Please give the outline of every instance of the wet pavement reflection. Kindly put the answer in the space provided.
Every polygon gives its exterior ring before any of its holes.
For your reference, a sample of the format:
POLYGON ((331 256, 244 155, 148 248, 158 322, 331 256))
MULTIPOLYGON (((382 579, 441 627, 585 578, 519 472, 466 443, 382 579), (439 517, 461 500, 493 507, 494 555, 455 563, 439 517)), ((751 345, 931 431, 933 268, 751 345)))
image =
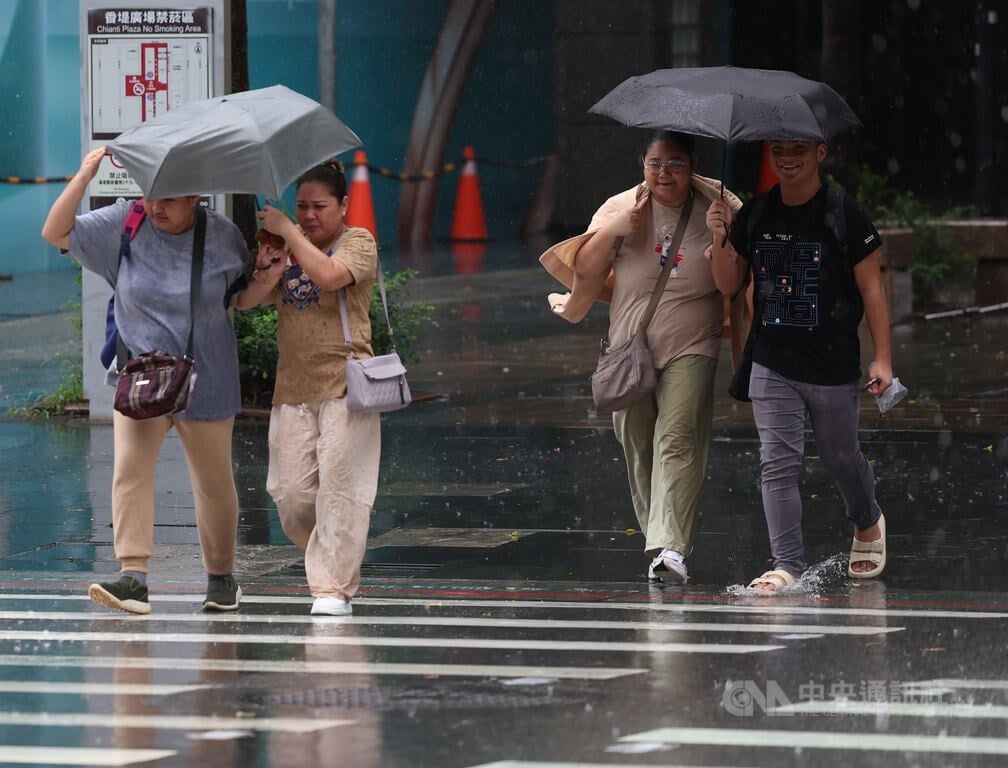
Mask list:
MULTIPOLYGON (((437 305, 437 325, 418 347, 423 358, 408 372, 418 403, 384 418, 382 474, 359 598, 352 618, 312 620, 300 556, 283 535, 265 485, 266 423, 250 415, 237 424, 234 447, 241 506, 239 577, 246 595, 239 615, 204 616, 199 609, 204 587, 189 487, 177 438, 167 440, 156 487, 158 552, 152 564, 150 617, 110 613, 87 601, 86 584, 116 570, 110 525, 111 427, 78 419, 23 421, 10 408, 60 381, 53 354, 74 354, 59 293, 73 294, 73 280, 50 281, 44 301, 0 285, 0 352, 9 363, 0 433, 0 764, 211 766, 652 766, 1001 766, 1008 760, 1004 627, 1008 614, 1008 477, 1004 439, 1008 428, 1008 312, 915 322, 894 328, 895 372, 911 390, 907 401, 883 417, 867 395, 862 410, 862 440, 890 526, 888 568, 881 580, 852 584, 845 574, 850 537, 839 501, 809 439, 803 485, 808 574, 784 596, 754 597, 740 587, 767 566, 768 551, 757 482, 758 444, 749 409, 720 395, 700 525, 687 588, 651 587, 609 415, 592 409, 587 382, 606 320, 597 307, 581 327, 549 316, 544 295, 556 287, 540 269, 414 280, 412 298, 437 305)), ((716 387, 728 386, 727 354, 723 354, 716 387)))

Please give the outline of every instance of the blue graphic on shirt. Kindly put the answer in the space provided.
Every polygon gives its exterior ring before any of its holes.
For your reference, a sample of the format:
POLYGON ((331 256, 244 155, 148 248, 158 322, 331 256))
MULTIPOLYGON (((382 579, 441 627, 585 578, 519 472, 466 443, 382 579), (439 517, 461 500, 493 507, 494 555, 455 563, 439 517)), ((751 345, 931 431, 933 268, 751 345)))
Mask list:
POLYGON ((291 265, 284 273, 280 283, 280 292, 283 303, 298 309, 305 309, 319 302, 320 289, 299 265, 291 265))
POLYGON ((766 296, 762 319, 765 324, 780 327, 815 328, 819 326, 819 296, 821 243, 797 242, 789 244, 781 242, 762 242, 757 245, 755 253, 760 296, 766 296), (767 284, 773 275, 773 285, 767 284))

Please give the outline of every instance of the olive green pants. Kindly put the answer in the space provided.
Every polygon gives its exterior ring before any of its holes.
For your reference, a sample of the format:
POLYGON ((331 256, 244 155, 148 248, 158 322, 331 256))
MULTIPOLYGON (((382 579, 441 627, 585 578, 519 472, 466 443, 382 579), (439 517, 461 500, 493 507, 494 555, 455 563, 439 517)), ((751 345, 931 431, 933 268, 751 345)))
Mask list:
POLYGON ((653 392, 624 410, 613 413, 614 432, 624 450, 633 505, 645 541, 644 552, 654 555, 665 547, 688 555, 692 549, 706 472, 713 417, 714 382, 717 365, 717 359, 699 355, 687 355, 675 360, 658 373, 657 385, 653 392))

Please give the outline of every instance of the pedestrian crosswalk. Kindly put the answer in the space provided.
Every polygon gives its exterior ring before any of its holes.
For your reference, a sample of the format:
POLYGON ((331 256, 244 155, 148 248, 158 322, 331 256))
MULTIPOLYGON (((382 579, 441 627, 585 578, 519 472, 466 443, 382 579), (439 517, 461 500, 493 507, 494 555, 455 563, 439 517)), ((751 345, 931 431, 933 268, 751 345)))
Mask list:
MULTIPOLYGON (((460 757, 451 765, 503 768, 561 768, 654 764, 654 752, 675 756, 675 764, 743 766, 775 764, 772 750, 808 750, 828 755, 927 750, 948 756, 1008 756, 1008 739, 973 732, 975 723, 1005 721, 1008 707, 986 700, 966 701, 957 691, 994 693, 1008 689, 1008 682, 976 676, 950 677, 900 675, 900 701, 796 693, 828 685, 819 670, 886 649, 897 656, 937 623, 998 625, 1008 614, 994 611, 754 603, 719 597, 709 600, 568 600, 366 597, 356 600, 353 617, 310 617, 307 597, 282 594, 248 595, 238 614, 203 614, 193 594, 155 595, 151 616, 126 615, 94 607, 83 594, 0 592, 0 765, 239 765, 227 746, 240 742, 271 755, 261 765, 311 765, 275 752, 276 744, 341 744, 396 724, 396 743, 429 745, 431 731, 443 726, 445 710, 462 711, 474 730, 511 718, 533 736, 534 750, 504 742, 472 760, 460 757), (901 722, 890 733, 825 725, 824 717, 843 717, 845 723, 901 722), (573 707, 592 725, 575 734, 568 730, 573 707), (914 724, 944 722, 943 732, 913 731, 914 724), (746 748, 744 755, 719 763, 727 746, 746 748), (950 723, 970 723, 960 735, 950 723), (592 758, 570 761, 572 753, 592 758)), ((845 673, 877 694, 879 670, 845 673)), ((452 736, 464 744, 475 737, 458 724, 452 736)), ((382 765, 381 760, 343 761, 340 765, 382 765)))

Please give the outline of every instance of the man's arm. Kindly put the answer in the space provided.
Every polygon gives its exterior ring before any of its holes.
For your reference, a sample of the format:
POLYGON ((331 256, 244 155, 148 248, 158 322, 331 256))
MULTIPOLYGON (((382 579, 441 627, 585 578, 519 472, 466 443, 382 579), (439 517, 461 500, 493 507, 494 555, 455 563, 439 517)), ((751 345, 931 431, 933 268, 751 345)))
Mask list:
POLYGON ((869 378, 878 377, 879 381, 868 388, 869 393, 877 396, 886 390, 892 384, 891 336, 889 314, 882 282, 878 249, 854 266, 855 280, 863 301, 868 328, 872 338, 874 360, 870 364, 868 374, 869 378))

